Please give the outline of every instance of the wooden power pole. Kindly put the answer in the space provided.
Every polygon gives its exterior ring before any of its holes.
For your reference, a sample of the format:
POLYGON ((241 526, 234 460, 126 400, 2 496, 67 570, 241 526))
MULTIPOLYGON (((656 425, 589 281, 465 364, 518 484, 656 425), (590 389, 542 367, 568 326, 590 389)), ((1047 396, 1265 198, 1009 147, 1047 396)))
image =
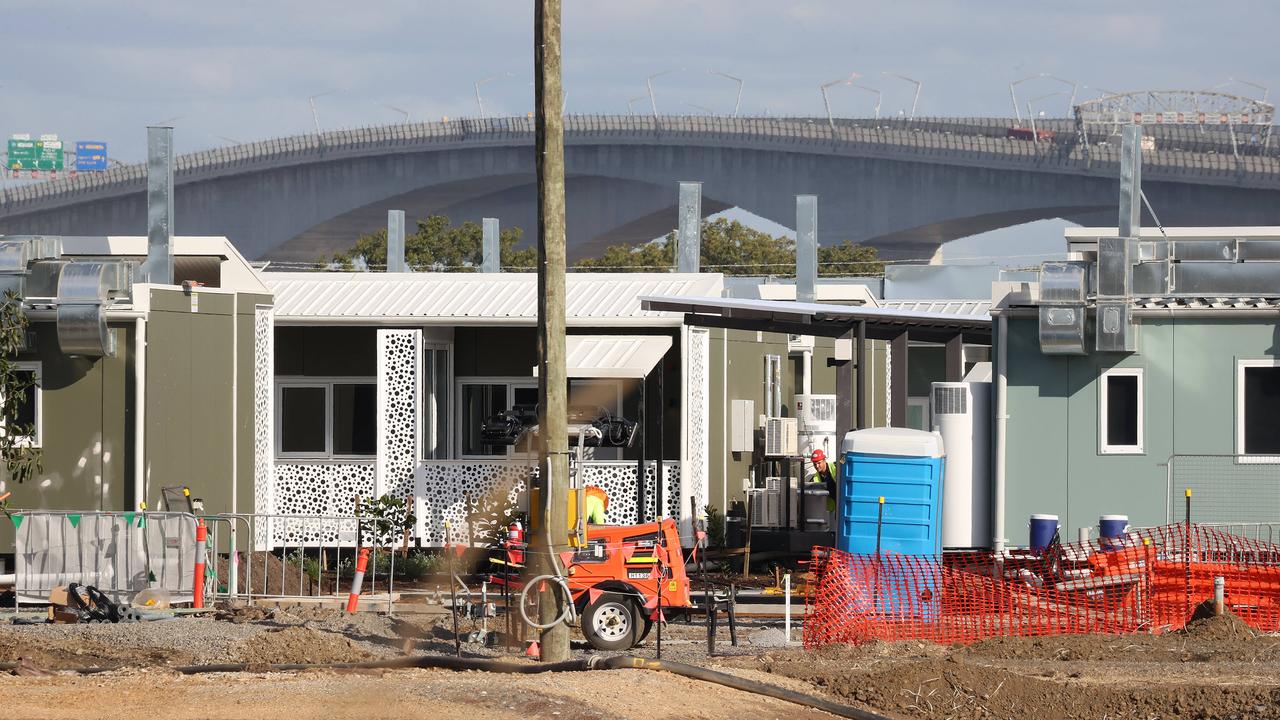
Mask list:
MULTIPOLYGON (((566 254, 565 200, 561 63, 561 0, 535 0, 535 144, 538 202, 538 307, 540 478, 541 520, 545 521, 543 537, 538 538, 537 573, 553 573, 557 563, 551 556, 567 550, 567 510, 569 462, 568 454, 565 290, 566 254)), ((555 663, 569 659, 569 627, 562 622, 541 632, 541 658, 555 663)), ((562 616, 567 600, 560 588, 544 582, 539 605, 539 622, 545 625, 562 616)))

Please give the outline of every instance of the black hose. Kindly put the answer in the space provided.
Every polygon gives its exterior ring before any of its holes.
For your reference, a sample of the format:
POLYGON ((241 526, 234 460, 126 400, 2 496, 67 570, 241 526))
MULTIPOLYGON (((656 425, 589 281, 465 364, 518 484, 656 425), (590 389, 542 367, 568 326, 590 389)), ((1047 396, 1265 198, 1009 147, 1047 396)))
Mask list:
MULTIPOLYGON (((779 687, 688 664, 625 656, 606 658, 597 657, 554 663, 518 663, 497 660, 428 655, 359 662, 300 664, 263 664, 239 663, 176 666, 170 669, 182 674, 238 672, 298 671, 312 669, 444 669, 460 671, 472 670, 498 673, 537 674, 553 672, 636 669, 666 672, 781 700, 854 720, 892 720, 885 716, 779 687)), ((86 667, 69 670, 81 674, 94 674, 116 669, 86 667)), ((18 663, 0 663, 0 670, 15 669, 18 663)))

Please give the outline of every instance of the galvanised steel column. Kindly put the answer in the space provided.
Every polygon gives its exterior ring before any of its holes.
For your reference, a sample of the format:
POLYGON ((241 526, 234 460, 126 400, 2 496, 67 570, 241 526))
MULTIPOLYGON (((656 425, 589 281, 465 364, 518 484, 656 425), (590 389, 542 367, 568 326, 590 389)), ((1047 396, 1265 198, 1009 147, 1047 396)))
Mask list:
POLYGON ((817 264, 817 239, 816 235, 817 213, 817 195, 796 195, 796 301, 804 303, 814 303, 816 298, 815 286, 818 269, 817 264))
POLYGON ((409 272, 405 256, 406 251, 405 240, 405 214, 403 210, 389 210, 387 222, 387 245, 386 272, 393 273, 409 272))
POLYGON ((173 194, 174 180, 172 138, 172 127, 147 127, 147 194, 148 250, 142 269, 144 280, 149 283, 169 285, 173 284, 173 261, 172 246, 174 209, 173 194))
POLYGON ((498 218, 482 218, 482 272, 489 273, 496 273, 501 271, 500 258, 500 227, 498 218))
POLYGON ((677 239, 677 271, 681 273, 699 273, 700 261, 701 217, 701 182, 679 182, 679 209, 677 239))

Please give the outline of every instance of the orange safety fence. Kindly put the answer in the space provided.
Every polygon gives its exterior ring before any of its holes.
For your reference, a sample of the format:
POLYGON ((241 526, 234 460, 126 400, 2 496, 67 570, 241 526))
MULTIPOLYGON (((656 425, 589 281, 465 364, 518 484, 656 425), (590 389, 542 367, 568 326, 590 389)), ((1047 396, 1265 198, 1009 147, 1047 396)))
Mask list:
POLYGON ((1180 629, 1189 621, 1197 605, 1213 598, 1215 576, 1224 578, 1226 607, 1255 629, 1267 632, 1280 631, 1280 545, 1243 538, 1215 528, 1178 524, 1130 532, 1118 538, 1071 544, 1052 543, 1044 552, 1013 551, 998 559, 992 552, 947 553, 941 556, 852 554, 829 548, 814 547, 812 567, 817 578, 810 590, 804 633, 805 646, 915 639, 944 643, 970 643, 993 637, 1025 637, 1083 633, 1160 633, 1180 629))

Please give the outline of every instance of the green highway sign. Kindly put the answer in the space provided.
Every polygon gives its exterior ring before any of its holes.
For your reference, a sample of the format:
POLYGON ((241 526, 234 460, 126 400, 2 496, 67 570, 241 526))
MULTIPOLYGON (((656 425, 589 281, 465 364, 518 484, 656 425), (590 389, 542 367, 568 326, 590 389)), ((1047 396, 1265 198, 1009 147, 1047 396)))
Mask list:
POLYGON ((26 136, 16 136, 8 140, 7 149, 8 156, 7 165, 8 169, 15 171, 60 171, 64 169, 63 142, 54 136, 43 136, 38 140, 33 140, 26 136))

